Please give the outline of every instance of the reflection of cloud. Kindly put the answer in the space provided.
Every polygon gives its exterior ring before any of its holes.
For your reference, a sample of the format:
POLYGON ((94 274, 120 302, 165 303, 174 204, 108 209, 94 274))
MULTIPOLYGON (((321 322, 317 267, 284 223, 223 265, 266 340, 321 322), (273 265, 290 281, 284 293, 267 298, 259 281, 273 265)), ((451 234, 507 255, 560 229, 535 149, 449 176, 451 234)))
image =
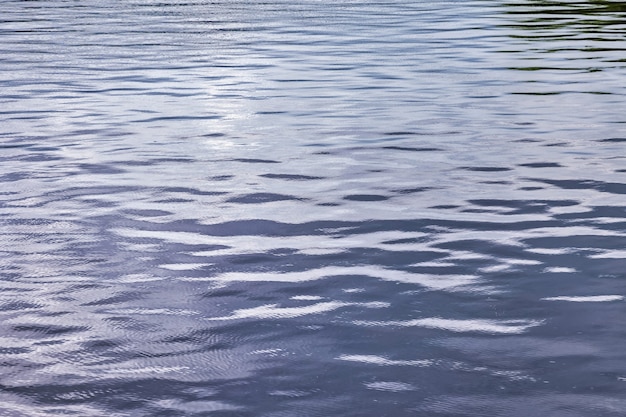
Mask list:
POLYGON ((159 265, 159 268, 167 269, 169 270, 176 271, 195 270, 200 269, 207 266, 209 266, 212 264, 196 263, 178 263, 176 264, 163 264, 159 265))
POLYGON ((626 259, 626 251, 624 250, 603 250, 602 252, 597 254, 592 255, 588 256, 593 259, 626 259))
POLYGON ((574 273, 578 271, 574 268, 568 267, 548 267, 543 270, 543 271, 547 273, 574 273))
POLYGON ((305 315, 316 314, 335 310, 342 307, 351 306, 358 306, 368 308, 384 308, 390 305, 384 302, 352 303, 331 301, 329 302, 323 302, 305 306, 297 307, 277 307, 277 304, 264 305, 254 308, 235 310, 231 315, 211 318, 207 320, 231 320, 253 318, 265 318, 276 319, 300 317, 305 315))
POLYGON ((191 413, 204 413, 218 411, 228 411, 241 409, 241 407, 221 401, 206 400, 183 401, 175 399, 166 399, 155 402, 161 408, 171 411, 180 415, 191 413))
POLYGON ((335 358, 338 360, 370 365, 405 367, 403 366, 422 367, 436 367, 455 371, 459 371, 481 373, 485 373, 493 376, 502 377, 512 380, 527 380, 534 381, 533 378, 521 372, 513 370, 491 369, 482 366, 478 367, 462 362, 443 359, 396 360, 390 359, 382 356, 374 355, 344 355, 335 358))
POLYGON ((416 387, 410 384, 401 382, 389 381, 377 381, 379 382, 366 383, 365 386, 370 389, 378 390, 383 391, 397 392, 408 391, 412 391, 417 389, 416 387))
POLYGON ((388 269, 372 265, 370 266, 338 267, 325 267, 296 272, 232 272, 223 274, 206 280, 234 282, 302 282, 316 280, 334 276, 367 276, 389 281, 421 285, 427 288, 437 290, 450 290, 454 288, 475 284, 478 278, 470 275, 440 275, 424 274, 388 269))
POLYGON ((434 317, 430 318, 426 318, 402 321, 356 321, 355 324, 369 326, 386 326, 409 327, 419 327, 439 329, 455 332, 473 332, 495 334, 518 334, 523 332, 532 327, 540 325, 543 321, 525 320, 489 320, 469 319, 465 320, 457 319, 448 319, 434 317))
POLYGON ((582 302, 602 302, 619 301, 624 300, 624 296, 616 295, 600 295, 596 296, 559 296, 542 298, 542 300, 553 301, 559 301, 582 302))
POLYGON ((336 359, 339 360, 353 362, 386 366, 416 366, 420 367, 433 365, 436 361, 428 359, 418 360, 394 360, 386 358, 381 356, 375 355, 342 355, 336 359))

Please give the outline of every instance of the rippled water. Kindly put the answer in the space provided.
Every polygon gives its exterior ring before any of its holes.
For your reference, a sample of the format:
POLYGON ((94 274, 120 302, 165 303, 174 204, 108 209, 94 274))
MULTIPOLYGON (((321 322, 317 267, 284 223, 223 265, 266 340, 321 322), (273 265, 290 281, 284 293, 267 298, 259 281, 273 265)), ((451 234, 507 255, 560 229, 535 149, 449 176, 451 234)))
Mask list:
POLYGON ((625 3, 604 1, 446 1, 278 0, 112 1, 3 1, 0 5, 0 308, 0 415, 29 417, 63 415, 90 416, 623 416, 626 412, 625 289, 626 269, 626 114, 625 3))

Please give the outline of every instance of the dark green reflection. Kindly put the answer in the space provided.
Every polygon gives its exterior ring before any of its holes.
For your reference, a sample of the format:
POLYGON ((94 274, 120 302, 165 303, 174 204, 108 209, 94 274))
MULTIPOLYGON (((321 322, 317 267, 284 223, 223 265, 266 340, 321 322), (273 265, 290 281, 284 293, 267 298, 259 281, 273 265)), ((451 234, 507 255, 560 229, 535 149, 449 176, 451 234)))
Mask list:
POLYGON ((545 38, 557 40, 588 35, 585 39, 604 41, 623 41, 626 30, 626 2, 600 1, 562 1, 524 0, 505 2, 506 14, 513 18, 509 27, 535 32, 516 35, 523 38, 539 36, 545 38))
POLYGON ((507 0, 501 7, 505 18, 504 26, 510 41, 499 51, 509 54, 512 64, 509 69, 526 72, 522 82, 517 84, 515 95, 551 96, 565 94, 584 94, 588 96, 610 95, 614 97, 623 93, 621 78, 626 66, 626 2, 599 0, 507 0))

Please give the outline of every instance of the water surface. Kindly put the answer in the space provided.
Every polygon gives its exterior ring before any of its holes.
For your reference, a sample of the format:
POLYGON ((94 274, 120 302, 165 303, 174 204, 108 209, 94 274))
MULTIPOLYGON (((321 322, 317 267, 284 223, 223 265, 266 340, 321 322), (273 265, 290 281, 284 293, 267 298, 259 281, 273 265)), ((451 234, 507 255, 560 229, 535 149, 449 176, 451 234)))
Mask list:
POLYGON ((624 316, 626 171, 625 52, 626 11, 619 1, 447 1, 427 2, 339 0, 197 1, 6 1, 0 5, 0 256, 0 415, 13 417, 66 415, 87 416, 622 416, 626 407, 626 366, 624 316))

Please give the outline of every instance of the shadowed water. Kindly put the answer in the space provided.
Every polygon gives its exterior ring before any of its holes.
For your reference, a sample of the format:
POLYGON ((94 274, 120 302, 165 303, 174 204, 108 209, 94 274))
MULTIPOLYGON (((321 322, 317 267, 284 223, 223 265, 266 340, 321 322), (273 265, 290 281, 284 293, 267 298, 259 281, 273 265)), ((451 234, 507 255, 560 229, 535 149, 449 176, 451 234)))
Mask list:
POLYGON ((55 416, 396 416, 623 416, 626 409, 626 335, 623 324, 626 269, 626 167, 625 56, 626 10, 620 1, 510 1, 368 2, 359 0, 179 1, 5 1, 0 6, 0 416, 18 417, 55 416))

